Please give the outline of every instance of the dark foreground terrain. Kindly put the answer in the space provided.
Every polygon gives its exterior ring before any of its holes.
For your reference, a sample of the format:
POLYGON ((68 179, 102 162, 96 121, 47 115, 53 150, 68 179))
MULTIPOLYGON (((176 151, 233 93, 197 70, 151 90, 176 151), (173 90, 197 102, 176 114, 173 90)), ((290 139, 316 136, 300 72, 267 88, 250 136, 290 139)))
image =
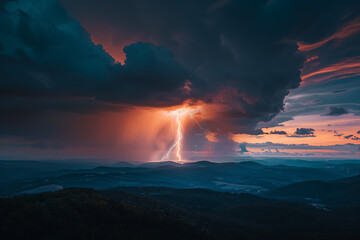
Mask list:
POLYGON ((206 239, 206 234, 202 233, 189 225, 155 212, 138 207, 126 204, 104 196, 104 193, 88 189, 68 189, 57 192, 37 194, 18 197, 11 199, 1 199, 0 204, 0 239, 116 239, 169 239, 169 235, 173 239, 206 239))
POLYGON ((249 194, 240 194, 224 193, 201 189, 182 189, 147 187, 124 187, 108 190, 97 190, 75 188, 52 192, 6 198, 0 199, 0 239, 173 239, 292 239, 360 239, 360 206, 349 207, 333 206, 327 209, 322 209, 304 204, 264 198, 249 194))

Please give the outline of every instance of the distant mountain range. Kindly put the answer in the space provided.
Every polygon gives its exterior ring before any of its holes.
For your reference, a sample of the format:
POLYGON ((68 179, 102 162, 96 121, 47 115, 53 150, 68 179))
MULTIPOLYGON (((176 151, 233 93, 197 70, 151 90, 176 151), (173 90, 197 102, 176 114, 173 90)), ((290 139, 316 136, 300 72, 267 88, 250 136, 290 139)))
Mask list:
POLYGON ((152 162, 136 165, 125 162, 121 162, 94 167, 94 165, 62 163, 11 161, 0 161, 0 196, 10 196, 30 192, 38 192, 53 189, 76 187, 81 187, 99 189, 105 189, 123 186, 149 186, 183 188, 202 188, 225 192, 261 194, 289 184, 306 181, 321 181, 326 182, 341 178, 353 176, 360 173, 360 164, 353 163, 335 164, 328 162, 317 163, 308 161, 304 161, 303 165, 310 165, 300 167, 284 165, 267 165, 252 161, 219 163, 207 161, 201 161, 182 164, 170 161, 162 162, 152 162))

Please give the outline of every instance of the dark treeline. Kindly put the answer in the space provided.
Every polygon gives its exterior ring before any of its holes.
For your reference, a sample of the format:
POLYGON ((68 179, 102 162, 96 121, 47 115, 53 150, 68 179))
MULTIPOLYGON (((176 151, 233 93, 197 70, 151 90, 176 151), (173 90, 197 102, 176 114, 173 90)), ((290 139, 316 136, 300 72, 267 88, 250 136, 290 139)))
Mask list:
POLYGON ((5 198, 0 199, 0 239, 131 239, 255 239, 359 239, 360 233, 360 212, 358 207, 345 208, 336 207, 326 210, 322 210, 303 204, 263 198, 248 194, 237 194, 223 193, 200 189, 142 188, 121 188, 107 191, 98 191, 87 189, 68 189, 56 192, 5 198))

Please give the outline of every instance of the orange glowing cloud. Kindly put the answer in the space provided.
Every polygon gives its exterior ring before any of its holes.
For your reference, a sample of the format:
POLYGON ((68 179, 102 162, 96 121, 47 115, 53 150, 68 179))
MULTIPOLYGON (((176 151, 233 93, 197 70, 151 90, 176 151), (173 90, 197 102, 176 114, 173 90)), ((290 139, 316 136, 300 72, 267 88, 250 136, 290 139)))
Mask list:
POLYGON ((341 40, 346 38, 360 31, 360 17, 357 17, 344 26, 338 31, 329 37, 326 38, 321 41, 317 42, 318 43, 309 44, 302 42, 298 42, 299 50, 305 52, 314 50, 333 40, 341 40))
POLYGON ((211 142, 219 142, 219 141, 216 136, 216 133, 215 132, 207 131, 206 132, 205 136, 208 141, 211 142))
POLYGON ((307 63, 313 61, 319 58, 319 56, 314 56, 307 58, 308 59, 304 62, 307 63))
POLYGON ((303 74, 301 79, 305 82, 319 82, 327 80, 338 79, 353 77, 358 76, 360 75, 360 57, 356 57, 352 58, 348 58, 341 62, 325 67, 307 74, 303 74))

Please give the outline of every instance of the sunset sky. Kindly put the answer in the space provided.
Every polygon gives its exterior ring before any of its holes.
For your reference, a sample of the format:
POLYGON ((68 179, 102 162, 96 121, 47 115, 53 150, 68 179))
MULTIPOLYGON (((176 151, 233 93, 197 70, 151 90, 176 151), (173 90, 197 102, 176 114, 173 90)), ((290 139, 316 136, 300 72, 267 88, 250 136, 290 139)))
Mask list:
POLYGON ((192 161, 202 159, 218 161, 248 157, 270 158, 275 157, 298 158, 352 159, 360 157, 360 2, 352 0, 337 1, 333 0, 261 0, 245 1, 225 0, 177 1, 155 0, 59 0, 5 0, 0 3, 0 159, 84 159, 110 162, 121 161, 150 161, 173 160, 192 161))

